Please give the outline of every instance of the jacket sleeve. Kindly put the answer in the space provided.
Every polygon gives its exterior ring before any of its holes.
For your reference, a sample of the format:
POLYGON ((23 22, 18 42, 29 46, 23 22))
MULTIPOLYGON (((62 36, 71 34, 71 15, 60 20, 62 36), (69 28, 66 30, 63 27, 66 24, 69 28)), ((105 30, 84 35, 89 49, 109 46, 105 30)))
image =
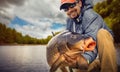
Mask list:
MULTIPOLYGON (((88 25, 84 25, 86 26, 84 30, 84 34, 83 32, 84 37, 92 37, 96 42, 96 36, 99 29, 102 28, 104 23, 102 18, 98 15, 98 16, 93 17, 87 24, 88 25)), ((97 45, 95 49, 93 50, 95 51, 85 52, 83 55, 87 60, 89 60, 90 64, 97 56, 98 51, 97 50, 97 45)))
POLYGON ((87 24, 85 28, 83 33, 85 37, 92 37, 96 42, 96 37, 97 33, 100 28, 103 28, 104 24, 105 24, 102 18, 98 15, 98 16, 92 18, 87 24))

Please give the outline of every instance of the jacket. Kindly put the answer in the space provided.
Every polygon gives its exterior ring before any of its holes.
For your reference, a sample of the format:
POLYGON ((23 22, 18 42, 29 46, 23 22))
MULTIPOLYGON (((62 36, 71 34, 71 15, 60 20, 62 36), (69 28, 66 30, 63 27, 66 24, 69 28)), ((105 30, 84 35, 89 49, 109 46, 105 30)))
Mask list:
MULTIPOLYGON (((101 16, 94 11, 93 12, 93 7, 92 0, 83 0, 82 4, 83 3, 82 9, 81 7, 81 12, 78 18, 76 19, 72 19, 68 18, 67 21, 67 27, 66 29, 72 32, 74 32, 82 34, 85 38, 90 37, 91 37, 97 42, 96 36, 98 31, 98 30, 102 28, 108 30, 112 35, 112 32, 106 25, 101 16)), ((95 51, 86 52, 83 54, 82 54, 90 63, 96 58, 98 53, 97 46, 96 47, 94 50, 95 51)))

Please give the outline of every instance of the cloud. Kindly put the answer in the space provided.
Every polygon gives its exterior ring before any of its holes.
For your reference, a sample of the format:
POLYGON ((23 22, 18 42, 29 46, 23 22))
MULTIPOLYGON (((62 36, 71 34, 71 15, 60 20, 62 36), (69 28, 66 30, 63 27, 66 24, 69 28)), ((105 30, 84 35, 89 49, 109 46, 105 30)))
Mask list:
POLYGON ((31 0, 27 1, 27 4, 22 7, 23 6, 15 8, 16 12, 15 13, 16 15, 22 18, 25 18, 30 19, 28 18, 32 19, 31 18, 35 20, 35 19, 48 18, 56 21, 65 22, 64 19, 65 19, 65 15, 62 15, 64 14, 60 12, 59 7, 59 3, 60 5, 59 0, 31 0))
POLYGON ((9 24, 14 17, 14 16, 8 13, 7 11, 0 9, 0 23, 7 24, 5 25, 9 24))
POLYGON ((62 12, 64 11, 60 11, 59 8, 60 4, 60 0, 0 0, 0 22, 7 24, 10 24, 11 20, 13 21, 14 20, 16 16, 28 22, 27 24, 21 26, 20 24, 22 23, 16 23, 12 25, 16 30, 20 32, 24 35, 28 34, 29 35, 33 37, 41 38, 45 38, 47 35, 51 34, 51 31, 55 32, 58 31, 65 29, 64 26, 65 23, 66 25, 65 19, 66 21, 66 17, 65 13, 62 12), (57 27, 53 23, 63 24, 63 27, 60 27, 56 29, 53 27, 57 27))
POLYGON ((4 24, 9 24, 10 22, 14 17, 14 9, 16 6, 20 6, 24 4, 25 2, 25 0, 0 0, 0 22, 4 24))
POLYGON ((10 7, 10 5, 13 5, 20 6, 24 4, 25 0, 0 0, 0 5, 1 9, 3 6, 3 8, 7 7, 5 8, 10 7))
POLYGON ((51 32, 57 32, 65 29, 65 28, 64 24, 59 23, 55 23, 54 21, 48 19, 34 20, 30 19, 32 20, 27 20, 30 22, 26 22, 28 21, 22 19, 18 17, 15 17, 15 18, 11 23, 10 25, 11 27, 16 29, 16 30, 24 35, 28 35, 35 38, 45 38, 49 35, 51 35, 51 32), (57 30, 56 28, 57 26, 57 30))
POLYGON ((48 27, 41 26, 41 24, 45 24, 46 23, 42 23, 42 21, 40 25, 32 25, 28 24, 23 26, 17 25, 19 24, 14 25, 15 29, 19 32, 20 32, 24 35, 28 35, 32 37, 40 39, 38 38, 45 38, 49 35, 51 35, 51 32, 55 32, 60 31, 65 29, 63 29, 64 27, 61 28, 56 30, 50 28, 48 24, 48 27))
POLYGON ((27 21, 31 23, 23 26, 21 26, 17 24, 16 23, 14 28, 18 31, 21 32, 22 32, 23 35, 26 35, 27 34, 33 37, 40 38, 46 38, 48 34, 49 35, 50 35, 52 31, 54 32, 64 30, 62 29, 66 29, 63 27, 56 29, 55 28, 53 29, 53 23, 56 23, 65 24, 65 18, 66 18, 64 14, 63 16, 63 14, 59 9, 59 0, 28 0, 24 6, 15 7, 14 10, 15 13, 14 14, 22 19, 26 20, 27 21))
MULTIPOLYGON (((60 0, 0 0, 0 12, 5 12, 7 15, 4 16, 10 15, 7 17, 11 18, 9 19, 12 20, 13 16, 18 16, 24 19, 31 19, 36 20, 37 18, 37 20, 41 18, 48 18, 58 22, 65 23, 66 16, 63 12, 59 10, 60 2, 60 0)), ((95 3, 99 1, 100 0, 94 0, 95 3)), ((3 21, 4 17, 0 20, 0 22, 3 21)), ((6 22, 9 23, 9 21, 6 22)), ((2 15, 1 13, 0 15, 2 15)))

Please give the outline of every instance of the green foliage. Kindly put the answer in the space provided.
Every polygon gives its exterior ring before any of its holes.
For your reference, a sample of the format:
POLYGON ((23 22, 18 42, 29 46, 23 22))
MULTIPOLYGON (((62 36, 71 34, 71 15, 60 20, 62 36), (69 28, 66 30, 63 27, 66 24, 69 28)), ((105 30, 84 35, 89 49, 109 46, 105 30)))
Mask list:
POLYGON ((120 37, 119 39, 120 35, 120 32, 119 34, 120 28, 120 0, 107 0, 101 3, 99 3, 94 6, 94 10, 101 15, 104 19, 108 26, 108 27, 112 29, 115 35, 115 40, 116 42, 120 42, 120 37))
POLYGON ((114 38, 116 43, 120 43, 120 23, 117 23, 113 25, 113 29, 112 27, 115 37, 114 38))
POLYGON ((22 34, 18 32, 14 29, 9 28, 4 25, 6 24, 1 24, 0 22, 0 44, 47 44, 48 42, 52 37, 53 36, 48 36, 47 38, 43 39, 39 39, 33 38, 28 35, 22 36, 22 34))
POLYGON ((0 43, 4 43, 5 41, 4 42, 5 38, 6 26, 1 24, 0 25, 0 43))

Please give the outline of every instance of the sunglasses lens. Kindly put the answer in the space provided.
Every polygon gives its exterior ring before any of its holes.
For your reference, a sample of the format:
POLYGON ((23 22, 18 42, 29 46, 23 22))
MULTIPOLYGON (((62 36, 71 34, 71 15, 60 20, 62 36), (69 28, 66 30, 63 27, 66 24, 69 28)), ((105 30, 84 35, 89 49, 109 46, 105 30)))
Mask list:
POLYGON ((76 3, 74 3, 70 5, 69 8, 74 8, 76 5, 76 3))
POLYGON ((62 10, 66 11, 65 12, 69 10, 68 8, 62 10))
POLYGON ((68 5, 63 9, 65 12, 69 10, 69 8, 74 8, 76 5, 76 3, 74 3, 69 5, 68 5))

